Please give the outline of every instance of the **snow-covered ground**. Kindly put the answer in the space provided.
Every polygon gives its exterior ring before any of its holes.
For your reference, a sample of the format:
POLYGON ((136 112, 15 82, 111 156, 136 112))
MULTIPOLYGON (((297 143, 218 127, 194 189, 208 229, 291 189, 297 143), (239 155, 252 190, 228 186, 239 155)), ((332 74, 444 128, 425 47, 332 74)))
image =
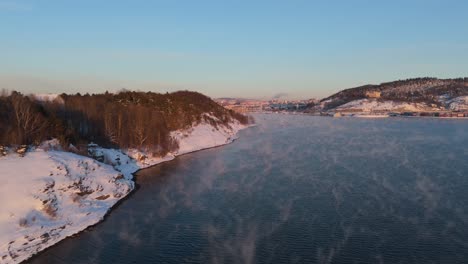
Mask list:
POLYGON ((0 263, 18 263, 65 238, 81 231, 101 221, 108 210, 119 200, 126 196, 135 186, 131 176, 135 171, 172 159, 176 156, 203 149, 228 144, 234 140, 238 131, 247 127, 237 122, 233 122, 228 127, 222 126, 215 127, 203 122, 187 130, 173 132, 172 136, 179 142, 180 149, 163 157, 153 157, 144 152, 133 149, 123 150, 97 148, 104 156, 104 163, 82 156, 67 152, 53 150, 45 151, 47 143, 42 147, 29 152, 24 157, 20 157, 15 153, 11 153, 4 157, 0 157, 0 198, 2 202, 0 213, 0 263))
POLYGON ((450 99, 446 102, 447 106, 447 108, 453 111, 467 111, 468 109, 468 96, 459 96, 461 97, 456 97, 452 99, 450 99))
POLYGON ((236 133, 244 127, 246 127, 237 122, 235 123, 231 123, 229 128, 224 126, 218 126, 218 130, 210 125, 202 123, 186 131, 177 131, 172 133, 171 136, 176 139, 179 143, 179 150, 174 154, 179 155, 192 152, 204 148, 209 148, 230 143, 237 138, 236 133))
POLYGON ((343 111, 349 110, 351 111, 370 112, 379 111, 383 112, 385 111, 392 112, 390 111, 402 112, 409 111, 407 112, 428 111, 435 111, 440 109, 432 107, 425 104, 417 103, 398 102, 392 101, 379 101, 375 99, 361 99, 359 100, 355 100, 342 105, 336 108, 336 110, 343 111))
POLYGON ((45 151, 37 149, 22 157, 12 153, 0 159, 0 175, 1 180, 0 191, 1 208, 0 213, 0 263, 17 263, 71 235, 76 233, 102 220, 107 211, 119 200, 125 196, 134 188, 133 180, 124 177, 110 166, 86 157, 67 152, 57 151, 45 151))

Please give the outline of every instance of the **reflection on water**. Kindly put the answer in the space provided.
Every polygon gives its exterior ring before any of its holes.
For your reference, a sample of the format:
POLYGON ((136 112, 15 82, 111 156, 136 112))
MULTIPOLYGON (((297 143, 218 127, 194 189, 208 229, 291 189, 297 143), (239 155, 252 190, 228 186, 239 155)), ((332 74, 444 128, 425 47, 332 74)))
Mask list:
POLYGON ((114 210, 104 222, 77 237, 65 241, 33 259, 32 263, 316 263, 464 263, 468 258, 468 122, 461 120, 413 119, 386 119, 370 120, 300 116, 257 115, 258 126, 241 132, 240 139, 231 145, 182 156, 174 160, 140 172, 138 176, 139 190, 114 210))

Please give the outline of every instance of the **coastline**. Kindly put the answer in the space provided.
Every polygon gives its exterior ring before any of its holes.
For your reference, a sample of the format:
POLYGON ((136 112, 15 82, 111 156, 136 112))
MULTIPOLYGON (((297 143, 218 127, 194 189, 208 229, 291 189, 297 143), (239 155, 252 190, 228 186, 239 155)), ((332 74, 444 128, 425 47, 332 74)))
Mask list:
MULTIPOLYGON (((118 168, 115 164, 109 164, 115 172, 125 175, 124 177, 132 182, 132 187, 126 194, 122 196, 106 209, 102 216, 94 221, 88 223, 84 226, 78 227, 74 227, 73 231, 61 236, 53 241, 46 241, 46 243, 40 244, 36 251, 23 251, 24 255, 19 255, 14 258, 10 259, 1 258, 6 252, 1 252, 0 259, 0 263, 22 263, 31 259, 40 254, 46 250, 59 243, 67 238, 72 238, 78 236, 80 233, 91 229, 106 219, 113 209, 117 208, 121 204, 127 199, 131 197, 132 194, 138 190, 139 186, 137 182, 136 174, 141 170, 146 169, 164 162, 172 160, 180 156, 208 149, 220 147, 231 143, 239 138, 238 133, 239 131, 255 125, 242 125, 238 123, 234 123, 230 129, 225 129, 222 133, 217 130, 212 129, 212 133, 221 133, 221 135, 226 137, 224 141, 217 141, 211 137, 213 141, 204 142, 204 144, 197 144, 195 148, 186 148, 185 151, 178 151, 175 153, 170 153, 163 157, 150 160, 149 163, 143 163, 139 162, 122 150, 116 150, 99 148, 103 151, 112 154, 119 153, 123 154, 118 158, 125 156, 130 161, 134 161, 118 168)), ((184 138, 190 142, 190 136, 184 138)), ((192 133, 194 129, 192 126, 192 133)))

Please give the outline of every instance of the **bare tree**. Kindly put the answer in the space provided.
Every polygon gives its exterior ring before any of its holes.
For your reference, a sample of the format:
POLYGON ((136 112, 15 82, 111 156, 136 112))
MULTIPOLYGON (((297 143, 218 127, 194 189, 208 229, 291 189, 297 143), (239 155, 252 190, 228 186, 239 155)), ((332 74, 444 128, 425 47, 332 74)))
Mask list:
POLYGON ((35 107, 29 99, 20 95, 15 95, 12 99, 13 112, 16 120, 17 130, 19 143, 30 143, 35 140, 32 138, 47 126, 47 122, 42 116, 40 112, 34 110, 34 106, 35 107))
POLYGON ((149 136, 145 134, 144 128, 143 126, 139 126, 135 128, 135 135, 137 142, 138 145, 141 149, 149 136))
POLYGON ((107 107, 106 110, 104 114, 104 125, 105 135, 107 139, 111 142, 115 144, 118 144, 118 137, 116 128, 115 127, 113 114, 111 109, 109 111, 107 107))

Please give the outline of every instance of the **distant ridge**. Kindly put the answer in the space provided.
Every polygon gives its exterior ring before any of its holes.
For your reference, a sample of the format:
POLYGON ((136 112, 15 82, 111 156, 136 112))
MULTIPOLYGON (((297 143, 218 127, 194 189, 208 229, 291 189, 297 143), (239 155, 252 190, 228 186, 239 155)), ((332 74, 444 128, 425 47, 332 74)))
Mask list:
POLYGON ((372 100, 381 101, 387 101, 413 103, 418 103, 440 107, 445 107, 446 101, 459 97, 468 96, 468 78, 442 79, 427 77, 423 78, 415 78, 382 83, 377 85, 370 84, 343 90, 328 97, 321 100, 322 106, 324 110, 333 109, 354 101, 372 98, 372 100))

